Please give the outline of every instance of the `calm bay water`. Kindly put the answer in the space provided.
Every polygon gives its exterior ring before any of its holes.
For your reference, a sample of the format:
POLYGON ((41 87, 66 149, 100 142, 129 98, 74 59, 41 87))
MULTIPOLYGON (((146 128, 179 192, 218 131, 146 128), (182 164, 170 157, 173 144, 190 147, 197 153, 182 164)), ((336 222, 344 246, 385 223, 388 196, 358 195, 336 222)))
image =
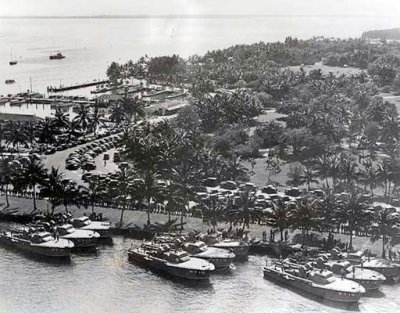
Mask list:
MULTIPOLYGON (((210 18, 203 17, 171 18, 145 18, 113 19, 80 18, 70 19, 0 19, 0 94, 14 93, 30 89, 30 77, 34 91, 45 92, 47 86, 68 85, 105 77, 106 68, 112 61, 125 62, 130 59, 134 60, 144 55, 155 56, 175 53, 185 57, 195 53, 202 54, 208 50, 224 48, 236 44, 283 40, 287 36, 294 36, 305 39, 320 35, 345 38, 350 37, 358 37, 366 30, 380 28, 399 27, 398 19, 391 17, 362 17, 358 16, 336 17, 314 17, 310 16, 276 17, 240 17, 210 18), (67 59, 49 61, 49 55, 61 51, 67 59), (9 66, 10 53, 19 63, 15 66, 9 66), (4 85, 5 79, 16 79, 15 85, 4 85)), ((79 94, 79 91, 70 91, 69 94, 79 94)))
MULTIPOLYGON (((265 263, 266 257, 250 256, 248 262, 236 264, 236 269, 230 274, 216 274, 212 276, 209 284, 190 284, 174 281, 147 271, 129 262, 126 252, 130 247, 140 245, 139 241, 115 238, 113 246, 101 246, 96 254, 74 255, 70 264, 56 264, 46 263, 0 247, 0 312, 17 313, 30 313, 34 312, 49 313, 58 312, 62 313, 91 312, 101 313, 140 312, 156 313, 173 312, 208 312, 212 313, 271 312, 291 313, 296 312, 348 312, 348 309, 336 307, 332 304, 318 302, 314 299, 308 298, 264 279, 262 275, 262 267, 265 263)), ((398 312, 400 307, 399 295, 400 285, 383 286, 382 293, 375 296, 362 298, 359 307, 352 307, 349 309, 364 312, 398 312)))

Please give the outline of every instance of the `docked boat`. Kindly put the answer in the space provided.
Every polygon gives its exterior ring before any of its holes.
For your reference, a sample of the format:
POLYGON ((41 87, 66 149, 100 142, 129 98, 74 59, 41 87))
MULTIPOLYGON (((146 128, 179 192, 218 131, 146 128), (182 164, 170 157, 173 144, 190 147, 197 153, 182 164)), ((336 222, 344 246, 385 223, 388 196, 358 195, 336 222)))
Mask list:
POLYGON ((284 262, 278 263, 264 267, 264 277, 303 291, 318 297, 332 301, 346 303, 357 303, 362 295, 366 292, 365 288, 356 282, 346 279, 335 277, 331 271, 310 269, 305 266, 284 262))
POLYGON ((50 55, 49 58, 50 60, 61 59, 65 58, 65 56, 60 53, 56 53, 58 54, 50 55))
POLYGON ((247 259, 251 245, 250 243, 239 239, 235 239, 227 238, 229 239, 224 239, 220 236, 212 234, 213 235, 204 234, 200 234, 195 236, 195 238, 206 243, 210 247, 225 249, 230 251, 234 253, 236 257, 236 259, 245 260, 247 259))
POLYGON ((81 229, 76 229, 70 224, 65 224, 57 227, 57 231, 60 237, 61 238, 69 240, 74 243, 75 248, 79 248, 94 247, 96 244, 100 235, 96 232, 91 230, 81 229))
POLYGON ((100 236, 99 238, 111 238, 112 236, 111 226, 109 222, 95 221, 91 221, 88 217, 84 216, 83 217, 77 218, 72 219, 71 222, 73 227, 79 229, 85 230, 89 230, 97 232, 100 236))
POLYGON ((195 241, 197 242, 192 242, 186 243, 182 246, 185 251, 189 253, 193 257, 200 258, 206 260, 211 263, 215 266, 216 270, 223 270, 228 269, 234 267, 232 263, 235 257, 234 253, 225 249, 218 248, 212 247, 208 247, 204 242, 200 241, 195 241))
POLYGON ((164 245, 148 243, 144 243, 140 248, 130 249, 128 253, 129 260, 141 266, 143 266, 152 270, 166 273, 174 277, 187 279, 190 280, 205 280, 209 279, 210 273, 215 269, 214 265, 207 261, 199 258, 190 257, 186 251, 175 250, 171 250, 168 245, 164 245))
POLYGON ((228 250, 234 253, 236 257, 236 258, 243 259, 247 259, 251 245, 243 241, 239 240, 229 239, 224 239, 226 240, 219 241, 211 245, 212 247, 224 249, 228 250))
POLYGON ((336 260, 327 260, 322 257, 317 258, 316 266, 319 268, 323 268, 327 269, 331 271, 336 275, 340 276, 358 283, 364 287, 367 291, 372 290, 378 290, 382 284, 386 281, 386 277, 380 273, 376 271, 370 269, 358 267, 353 265, 348 261, 342 260, 334 261, 336 260))
POLYGON ((331 253, 333 259, 343 259, 348 261, 356 267, 365 269, 369 269, 380 273, 385 276, 386 280, 392 280, 400 275, 400 265, 385 259, 378 258, 365 256, 363 252, 360 251, 352 253, 338 253, 334 248, 331 253))
POLYGON ((58 258, 69 257, 71 249, 74 247, 74 243, 69 240, 60 238, 57 240, 48 232, 36 232, 30 233, 26 231, 6 231, 0 234, 0 243, 4 244, 22 251, 42 256, 58 258))

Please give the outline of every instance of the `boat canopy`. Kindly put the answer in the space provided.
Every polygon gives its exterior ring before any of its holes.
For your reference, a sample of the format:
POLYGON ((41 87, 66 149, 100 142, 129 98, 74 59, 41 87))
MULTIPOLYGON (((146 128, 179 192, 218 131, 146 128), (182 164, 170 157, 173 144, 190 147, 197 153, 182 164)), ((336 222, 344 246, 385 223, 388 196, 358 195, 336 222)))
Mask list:
POLYGON ((190 260, 190 258, 187 252, 181 251, 173 251, 175 252, 170 252, 165 255, 168 262, 175 263, 180 263, 185 262, 190 260))
POLYGON ((64 224, 66 225, 59 226, 58 229, 61 234, 64 235, 73 233, 75 230, 73 226, 69 224, 64 224))
POLYGON ((322 284, 323 285, 327 284, 332 283, 335 279, 332 272, 328 271, 315 271, 317 272, 312 272, 310 276, 312 281, 318 284, 322 284))
POLYGON ((40 243, 47 242, 55 240, 54 239, 51 235, 50 233, 46 232, 43 232, 39 233, 35 233, 31 235, 31 241, 34 243, 40 243))

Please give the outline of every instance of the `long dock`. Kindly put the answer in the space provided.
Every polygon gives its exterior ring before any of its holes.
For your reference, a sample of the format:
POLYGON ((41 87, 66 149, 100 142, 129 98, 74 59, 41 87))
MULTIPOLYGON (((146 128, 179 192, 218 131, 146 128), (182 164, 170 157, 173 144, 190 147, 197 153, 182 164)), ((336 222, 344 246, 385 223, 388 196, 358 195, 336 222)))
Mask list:
POLYGON ((101 80, 103 81, 98 81, 89 83, 79 84, 71 86, 50 87, 52 86, 47 87, 47 92, 52 93, 62 92, 71 90, 84 88, 98 85, 107 84, 111 81, 108 80, 101 80))

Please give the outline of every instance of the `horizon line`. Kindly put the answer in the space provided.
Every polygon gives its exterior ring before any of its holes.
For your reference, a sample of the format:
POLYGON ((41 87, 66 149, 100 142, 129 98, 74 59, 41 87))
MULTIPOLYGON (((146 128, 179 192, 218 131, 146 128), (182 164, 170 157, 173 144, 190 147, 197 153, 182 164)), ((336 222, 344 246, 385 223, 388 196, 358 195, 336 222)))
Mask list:
POLYGON ((236 18, 259 17, 341 17, 345 18, 352 17, 356 17, 371 18, 376 17, 380 18, 387 17, 396 17, 396 15, 381 15, 359 14, 138 14, 126 15, 101 14, 97 15, 0 15, 0 18, 5 19, 53 19, 78 19, 82 18, 107 19, 115 19, 122 18, 120 19, 151 18, 236 18))

